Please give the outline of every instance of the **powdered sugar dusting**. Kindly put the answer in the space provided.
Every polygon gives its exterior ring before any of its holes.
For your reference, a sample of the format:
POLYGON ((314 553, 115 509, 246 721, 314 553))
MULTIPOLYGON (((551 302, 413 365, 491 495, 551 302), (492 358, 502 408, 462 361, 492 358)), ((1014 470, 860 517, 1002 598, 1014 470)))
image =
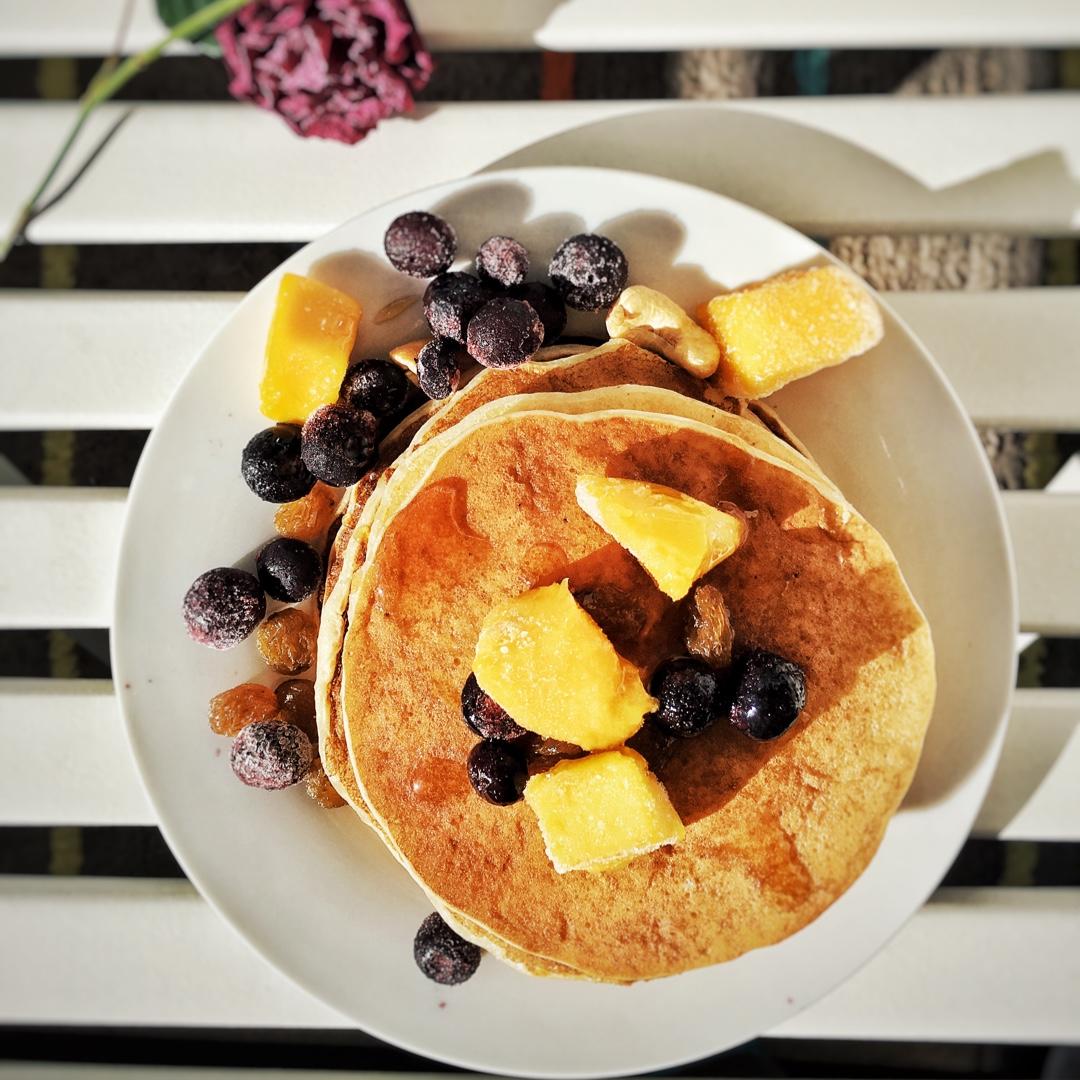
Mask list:
POLYGON ((491 237, 480 246, 475 259, 479 274, 492 279, 507 288, 523 283, 528 273, 530 263, 528 251, 520 242, 508 236, 497 235, 491 237))
POLYGON ((549 265, 549 274, 554 286, 570 307, 590 311, 610 307, 625 287, 628 276, 628 263, 621 249, 609 238, 595 234, 578 234, 565 240, 556 251, 549 265))
POLYGON ((197 642, 219 650, 229 649, 240 643, 254 631, 265 614, 265 598, 262 587, 254 575, 234 568, 220 567, 208 571, 198 577, 185 594, 183 605, 183 615, 189 636, 197 642))
POLYGON ((402 214, 392 222, 385 235, 384 248, 388 259, 397 270, 415 277, 427 278, 446 271, 453 261, 457 248, 456 234, 448 222, 428 212, 415 211, 402 214))
POLYGON ((305 733, 291 724, 275 720, 253 722, 242 729, 233 742, 230 761, 234 773, 246 785, 267 790, 283 789, 299 782, 313 763, 314 753, 311 741, 305 733))

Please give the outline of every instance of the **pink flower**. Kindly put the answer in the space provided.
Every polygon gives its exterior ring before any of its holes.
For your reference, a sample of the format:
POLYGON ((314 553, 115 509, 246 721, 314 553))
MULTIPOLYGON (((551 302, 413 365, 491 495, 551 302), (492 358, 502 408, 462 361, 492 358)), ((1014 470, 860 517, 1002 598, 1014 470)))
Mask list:
POLYGON ((260 0, 243 8, 215 30, 230 77, 229 92, 235 97, 278 112, 297 133, 355 144, 384 118, 411 111, 415 94, 428 84, 434 66, 403 0, 260 0))

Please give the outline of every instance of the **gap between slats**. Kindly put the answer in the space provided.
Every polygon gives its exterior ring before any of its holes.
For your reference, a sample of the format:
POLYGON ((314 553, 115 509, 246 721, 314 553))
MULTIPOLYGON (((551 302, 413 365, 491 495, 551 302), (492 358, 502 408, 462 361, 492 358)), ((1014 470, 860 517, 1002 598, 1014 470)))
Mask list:
MULTIPOLYGON (((8 680, 0 680, 0 739, 14 751, 24 766, 10 775, 0 791, 0 825, 152 825, 156 822, 134 767, 110 682, 94 680, 8 680), (46 786, 39 781, 43 774, 54 780, 46 786)), ((1018 690, 1000 765, 975 825, 974 834, 1009 840, 1080 840, 1080 787, 1074 779, 1080 774, 1080 690, 1018 690)), ((197 715, 190 722, 203 723, 197 715)))
MULTIPOLYGON (((550 102, 423 105, 412 118, 385 124, 359 147, 295 138, 278 118, 242 104, 141 104, 66 200, 33 223, 29 236, 38 243, 305 240, 401 193, 401 162, 409 162, 409 184, 419 188, 493 167, 561 164, 618 167, 681 179, 729 195, 815 235, 867 230, 1007 230, 1048 235, 1080 232, 1080 94, 1062 93, 966 98, 853 97, 753 99, 736 103, 604 102, 550 102), (799 182, 793 182, 791 162, 799 162, 799 182), (730 151, 753 145, 752 155, 730 151)), ((72 120, 72 106, 37 103, 0 105, 11 167, 0 172, 0 220, 11 219, 72 120)), ((98 109, 87 124, 87 145, 118 117, 118 105, 98 109)))
MULTIPOLYGON (((105 627, 110 623, 115 563, 124 512, 124 491, 112 489, 76 488, 0 487, 0 628, 105 627)), ((1003 496, 1018 566, 1021 627, 1045 634, 1068 635, 1080 633, 1080 575, 1076 574, 1075 538, 1080 532, 1080 495, 1031 491, 1008 491, 1003 496)))
MULTIPOLYGON (((96 1065, 76 1063, 57 1064, 19 1061, 0 1063, 0 1080, 405 1080, 401 1072, 369 1070, 343 1070, 333 1067, 322 1069, 295 1069, 290 1066, 286 1070, 240 1067, 142 1065, 96 1065)), ((409 1080, 446 1080, 446 1073, 425 1073, 410 1071, 406 1075, 409 1080)), ((457 1073, 469 1080, 487 1080, 480 1073, 457 1073)), ((363 1058, 360 1050, 356 1058, 363 1058)))
MULTIPOLYGON (((0 1023, 38 1023, 336 1028, 349 1025, 340 1015, 313 999, 251 951, 185 883, 33 878, 0 878, 0 916, 6 929, 5 979, 0 982, 0 1023)), ((1065 1044, 1080 1037, 1074 998, 1061 990, 1080 981, 1080 889, 941 890, 874 959, 836 991, 769 1034, 794 1037, 880 1038, 1065 1044)))
MULTIPOLYGON (((286 1070, 239 1067, 143 1065, 96 1065, 76 1063, 57 1064, 21 1061, 0 1062, 0 1080, 405 1080, 402 1073, 377 1070, 342 1070, 332 1066, 325 1069, 295 1069, 290 1066, 286 1070)), ((446 1073, 410 1072, 406 1074, 408 1080, 446 1080, 446 1073)), ((470 1080, 487 1080, 482 1074, 458 1073, 457 1075, 470 1080)), ((357 1051, 357 1058, 362 1058, 362 1051, 357 1051)))
MULTIPOLYGON (((5 393, 0 403, 0 430, 152 428, 194 356, 242 299, 237 293, 127 292, 14 290, 0 293, 0 324, 6 329, 0 347, 0 360, 6 373, 5 393)), ((947 374, 975 422, 1028 430, 1080 430, 1080 287, 971 292, 893 292, 884 296, 928 347, 947 374)))
MULTIPOLYGON (((818 0, 810 10, 798 0, 762 0, 752 5, 703 5, 697 0, 668 0, 660 10, 651 0, 620 0, 618 17, 613 17, 609 0, 531 0, 526 4, 503 0, 412 0, 411 8, 429 46, 441 50, 472 49, 636 50, 647 51, 717 47, 756 48, 860 47, 941 47, 952 45, 1060 46, 1080 41, 1080 18, 1071 0, 1030 0, 1022 5, 988 5, 978 0, 913 0, 885 10, 861 0, 818 0)), ((37 0, 6 21, 0 35, 0 53, 11 55, 104 55, 110 52, 123 5, 117 0, 87 5, 84 0, 37 0)), ((148 0, 137 4, 126 44, 129 50, 146 48, 164 34, 148 0)), ((181 44, 175 51, 191 51, 181 44)))

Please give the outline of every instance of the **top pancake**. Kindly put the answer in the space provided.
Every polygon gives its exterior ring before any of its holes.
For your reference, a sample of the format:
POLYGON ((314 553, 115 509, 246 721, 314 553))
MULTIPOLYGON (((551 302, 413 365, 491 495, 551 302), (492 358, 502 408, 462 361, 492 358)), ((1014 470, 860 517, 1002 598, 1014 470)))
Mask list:
POLYGON ((517 402, 507 408, 520 409, 522 395, 576 394, 578 405, 568 397, 560 407, 545 399, 545 408, 571 408, 579 412, 613 405, 674 413, 722 427, 757 447, 809 471, 827 483, 815 465, 779 441, 781 437, 793 446, 800 446, 786 430, 775 439, 767 425, 751 411, 756 402, 735 416, 721 408, 735 409, 744 404, 717 398, 706 384, 644 349, 622 339, 614 339, 594 350, 581 350, 555 360, 531 362, 510 370, 484 370, 432 414, 430 404, 402 423, 383 444, 397 460, 387 460, 388 469, 378 487, 370 474, 350 489, 338 537, 332 548, 328 568, 318 652, 320 755, 332 784, 366 821, 369 817, 357 790, 348 761, 337 700, 340 691, 339 660, 344 631, 344 612, 353 573, 364 563, 368 530, 382 509, 382 496, 392 473, 405 468, 416 449, 437 439, 478 411, 514 396, 517 402), (589 391, 619 387, 621 398, 586 400, 589 391))
MULTIPOLYGON (((351 489, 328 567, 319 654, 319 702, 320 756, 331 782, 364 821, 375 828, 395 856, 399 857, 389 837, 375 824, 359 792, 348 757, 341 704, 340 649, 346 623, 345 609, 351 577, 364 562, 370 530, 391 511, 386 502, 400 503, 405 476, 396 476, 393 500, 383 499, 392 473, 422 473, 423 464, 415 450, 422 446, 429 460, 469 416, 482 418, 527 408, 532 403, 557 411, 586 412, 605 407, 635 408, 672 413, 720 427, 827 482, 815 465, 790 448, 797 442, 785 429, 783 443, 747 407, 736 416, 697 399, 703 385, 658 357, 626 341, 615 340, 593 351, 579 347, 566 355, 511 371, 484 371, 438 411, 453 412, 454 427, 433 423, 418 431, 426 417, 419 412, 403 423, 384 445, 397 442, 388 461, 395 458, 378 487, 370 476, 351 489), (579 393, 549 393, 551 387, 583 390, 579 393), (643 380, 641 384, 617 382, 632 378, 643 380), (414 447, 401 454, 412 438, 414 447), (660 387, 679 386, 679 392, 660 387), (516 390, 514 397, 499 396, 516 390)), ((433 902, 461 933, 498 954, 501 958, 532 973, 571 977, 578 973, 566 965, 522 952, 469 920, 434 895, 433 902)))
POLYGON ((347 735, 361 798, 406 865, 445 904, 515 948, 609 981, 654 977, 724 960, 785 937, 810 921, 842 893, 867 864, 913 775, 933 699, 933 663, 929 632, 883 540, 821 481, 724 433, 685 418, 618 410, 575 416, 528 410, 467 425, 441 452, 418 491, 388 520, 381 540, 354 581, 342 661, 347 735), (775 743, 758 744, 720 723, 698 738, 681 742, 659 773, 688 828, 685 843, 641 857, 611 874, 556 874, 547 859, 536 822, 525 804, 499 809, 472 793, 463 767, 474 738, 460 720, 459 699, 481 622, 493 602, 565 576, 576 590, 604 584, 622 589, 647 616, 646 633, 615 645, 646 672, 681 648, 678 608, 661 596, 635 561, 578 509, 573 493, 576 477, 586 471, 662 482, 711 503, 731 501, 754 513, 747 545, 708 575, 728 600, 738 645, 770 648, 800 663, 807 672, 808 704, 797 726, 775 743))

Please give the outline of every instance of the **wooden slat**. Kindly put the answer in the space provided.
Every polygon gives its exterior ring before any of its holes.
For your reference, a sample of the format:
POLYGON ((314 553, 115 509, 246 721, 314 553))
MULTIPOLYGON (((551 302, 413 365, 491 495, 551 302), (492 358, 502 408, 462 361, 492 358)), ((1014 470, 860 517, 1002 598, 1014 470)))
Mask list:
MULTIPOLYGON (((1080 232, 1076 176, 1080 174, 1080 94, 940 99, 869 97, 761 99, 728 104, 643 102, 545 102, 422 106, 413 119, 387 123, 358 147, 293 137, 278 118, 241 104, 140 105, 70 196, 31 226, 31 237, 39 242, 303 240, 322 233, 340 222, 401 193, 402 162, 408 162, 408 184, 421 187, 498 165, 602 165, 671 176, 718 190, 815 234, 857 230, 1001 229, 1055 234, 1080 232), (732 152, 738 146, 754 146, 753 154, 732 152)), ((7 138, 9 167, 0 172, 0 220, 10 219, 52 154, 72 118, 72 107, 52 102, 0 106, 0 122, 7 138)), ((118 105, 94 113, 83 146, 119 116, 118 105)))
MULTIPOLYGON (((0 917, 5 927, 5 978, 0 981, 0 1022, 29 1023, 283 1027, 343 1027, 344 1019, 303 992, 254 954, 185 883, 86 879, 0 878, 0 917)), ((1065 990, 1080 981, 1080 890, 942 890, 869 965, 827 998, 771 1033, 782 1036, 1064 1043, 1080 1038, 1074 995, 1065 990)))
MULTIPOLYGON (((0 292, 0 322, 5 331, 0 344, 0 364, 6 373, 5 394, 0 403, 0 429, 102 428, 129 429, 153 427, 175 386, 203 344, 239 302, 240 294, 13 290, 0 292)), ((1080 287, 974 292, 889 293, 886 298, 931 349, 976 422, 1034 430, 1080 429, 1080 287)))
POLYGON ((1077 543, 1080 527, 1080 495, 1027 491, 1006 492, 1005 506, 1016 558, 1021 622, 1025 629, 1047 634, 1075 634, 1080 632, 1080 576, 1078 572, 1077 543))
POLYGON ((109 626, 111 615, 114 574, 123 519, 125 492, 111 489, 55 489, 44 487, 0 488, 0 628, 65 628, 109 626))
POLYGON ((885 297, 924 342, 946 372, 969 414, 977 423, 1029 430, 1074 430, 1080 428, 1080 288, 1043 288, 974 292, 894 292, 885 297))
POLYGON ((975 833, 1007 840, 1080 841, 1080 711, 1080 690, 1025 689, 1017 691, 1000 762, 975 825, 975 833))
MULTIPOLYGON (((988 4, 981 0, 914 0, 888 10, 856 0, 818 0, 811 9, 796 0, 764 0, 752 5, 713 5, 694 0, 668 0, 660 10, 651 0, 620 0, 618 17, 613 17, 610 0, 460 0, 412 0, 411 7, 431 46, 438 49, 515 49, 537 47, 565 50, 656 50, 717 47, 805 48, 817 46, 887 48, 992 45, 1060 46, 1080 40, 1080 20, 1071 0, 1034 0, 1026 5, 988 4)), ((0 38, 0 54, 29 55, 104 54, 110 50, 122 0, 100 0, 91 6, 79 0, 34 0, 5 22, 0 38)), ((161 24, 154 18, 151 0, 139 0, 127 44, 131 50, 147 46, 161 37, 161 24)))
MULTIPOLYGON (((156 821, 132 762, 110 682, 94 680, 8 680, 0 680, 0 736, 22 764, 0 788, 0 825, 154 825, 156 821), (41 784, 41 775, 54 777, 54 783, 41 784)), ((1075 779, 1080 773, 1080 690, 1022 690, 1018 693, 1000 764, 975 826, 975 834, 1013 840, 1080 840, 1080 788, 1075 779)))
MULTIPOLYGON (((58 489, 21 487, 0 489, 0 628, 107 626, 110 620, 114 565, 124 510, 124 492, 110 489, 58 489)), ((1004 497, 1017 560, 1020 589, 1020 611, 1022 627, 1043 633, 1072 634, 1080 632, 1080 575, 1076 575, 1075 538, 1080 532, 1080 495, 1037 492, 1006 492, 1004 497)))
POLYGON ((920 1041, 1072 1044, 1080 1039, 1080 1019, 1073 990, 1080 982, 1080 889, 942 889, 873 961, 830 995, 770 1034, 793 1037, 916 1039, 920 1041), (1062 949, 1074 949, 1073 956, 1061 956, 1062 949))
POLYGON ((19 748, 11 755, 21 766, 10 771, 0 792, 0 822, 6 825, 150 825, 156 822, 131 757, 111 682, 105 680, 18 679, 0 681, 0 738, 5 746, 19 748))
POLYGON ((140 429, 153 427, 183 374, 215 329, 234 308, 239 298, 236 294, 11 290, 0 291, 0 323, 5 331, 0 347, 0 365, 4 372, 4 394, 0 404, 0 429, 140 429))

